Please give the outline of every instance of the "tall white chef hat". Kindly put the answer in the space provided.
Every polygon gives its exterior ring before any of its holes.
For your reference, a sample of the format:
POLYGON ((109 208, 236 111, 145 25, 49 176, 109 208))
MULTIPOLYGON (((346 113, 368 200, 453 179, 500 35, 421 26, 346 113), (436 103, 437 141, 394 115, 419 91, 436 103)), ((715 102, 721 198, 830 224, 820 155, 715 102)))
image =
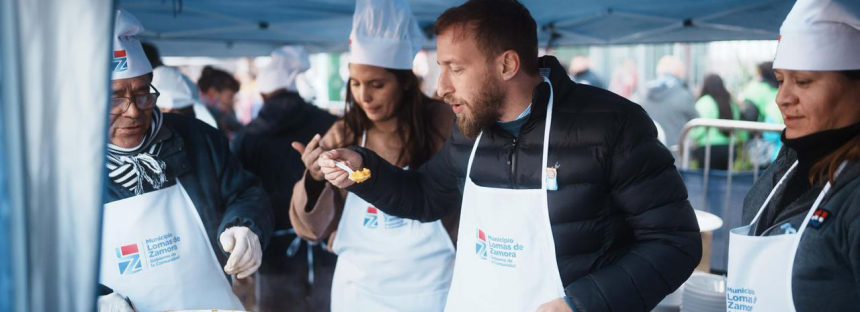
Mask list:
POLYGON ((196 85, 175 68, 164 66, 159 66, 153 70, 153 77, 152 84, 160 93, 156 103, 159 108, 172 109, 178 109, 191 106, 198 101, 199 95, 196 85))
POLYGON ((353 21, 353 26, 350 36, 350 63, 369 65, 393 69, 412 69, 413 59, 421 47, 424 41, 424 37, 406 0, 357 0, 353 21))
POLYGON ((152 72, 152 68, 143 50, 141 43, 136 36, 141 33, 144 29, 141 23, 132 15, 124 10, 118 10, 115 18, 112 59, 112 80, 132 78, 144 75, 152 72))
POLYGON ((835 71, 860 69, 860 0, 798 0, 793 7, 780 28, 780 39, 773 67, 781 69, 815 71, 835 71))
POLYGON ((275 50, 271 54, 271 60, 261 71, 257 78, 258 90, 262 93, 270 93, 279 89, 286 89, 290 91, 296 91, 296 79, 298 75, 306 71, 310 68, 310 64, 309 55, 303 47, 299 46, 285 46, 275 50))

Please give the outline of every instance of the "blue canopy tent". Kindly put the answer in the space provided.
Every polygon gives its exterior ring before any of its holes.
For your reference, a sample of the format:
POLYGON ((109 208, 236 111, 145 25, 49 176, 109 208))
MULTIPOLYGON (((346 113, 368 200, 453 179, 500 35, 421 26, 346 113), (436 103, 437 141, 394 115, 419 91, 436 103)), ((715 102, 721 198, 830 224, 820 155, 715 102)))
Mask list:
MULTIPOLYGON (((354 4, 353 0, 304 0, 282 1, 261 0, 229 1, 177 0, 168 1, 122 0, 119 5, 136 15, 148 30, 144 37, 158 46, 164 56, 266 56, 273 48, 286 44, 301 44, 313 51, 345 51, 347 46, 354 4)), ((538 22, 541 46, 599 45, 616 44, 681 42, 700 42, 724 40, 772 40, 777 38, 779 26, 794 2, 790 0, 655 0, 651 1, 631 0, 523 0, 538 22)), ((430 35, 434 20, 447 8, 463 2, 448 0, 411 0, 413 10, 423 28, 430 35)), ((429 41, 426 48, 432 48, 434 43, 429 41)))

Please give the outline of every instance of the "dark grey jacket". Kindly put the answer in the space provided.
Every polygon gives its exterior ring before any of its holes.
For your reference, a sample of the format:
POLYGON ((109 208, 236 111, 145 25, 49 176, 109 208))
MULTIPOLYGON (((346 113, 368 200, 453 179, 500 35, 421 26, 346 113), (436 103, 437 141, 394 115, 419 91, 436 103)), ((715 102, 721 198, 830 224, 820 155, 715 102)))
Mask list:
POLYGON ((682 130, 685 124, 692 119, 700 116, 695 108, 695 98, 683 81, 673 76, 667 75, 649 83, 645 96, 641 103, 642 106, 653 120, 660 124, 666 134, 666 146, 672 146, 678 144, 682 130))
MULTIPOLYGON (((669 151, 657 140, 655 127, 641 107, 609 91, 572 82, 554 56, 540 58, 539 65, 548 69, 555 96, 548 160, 549 164, 558 164, 558 190, 548 192, 550 221, 561 279, 577 311, 648 311, 685 281, 701 258, 701 242, 695 215, 688 202, 686 190, 669 151)), ((465 138, 455 126, 453 133, 441 151, 417 170, 404 171, 389 164, 369 150, 360 149, 373 175, 371 179, 350 189, 388 214, 427 221, 438 219, 460 208, 467 163, 474 141, 465 138)), ((540 188, 543 138, 549 87, 544 82, 535 89, 531 114, 517 139, 499 126, 485 130, 472 169, 472 179, 479 185, 511 189, 540 188)), ((523 297, 530 291, 523 288, 523 297)))
MULTIPOLYGON (((809 226, 802 236, 794 262, 792 281, 793 300, 798 311, 860 311, 860 163, 854 162, 848 164, 838 177, 819 208, 826 210, 830 215, 819 227, 809 226)), ((774 186, 796 159, 796 153, 785 146, 776 162, 763 175, 752 188, 744 201, 743 222, 749 224, 774 186)), ((783 226, 790 224, 792 228, 798 229, 823 186, 813 187, 784 208, 799 212, 794 216, 763 231, 765 235, 778 235, 784 233, 783 226)), ((783 193, 778 189, 771 200, 774 205, 780 202, 783 193)))
MULTIPOLYGON (((166 162, 167 186, 174 184, 178 178, 199 213, 213 249, 222 266, 226 264, 227 254, 221 249, 218 237, 226 228, 234 226, 245 226, 252 230, 259 238, 263 248, 267 246, 273 226, 269 200, 255 176, 244 170, 238 160, 230 151, 226 137, 215 129, 196 119, 174 114, 164 114, 163 126, 156 136, 155 142, 163 142, 162 148, 157 158, 166 162)), ((107 182, 106 203, 134 196, 132 192, 112 182, 107 182)))

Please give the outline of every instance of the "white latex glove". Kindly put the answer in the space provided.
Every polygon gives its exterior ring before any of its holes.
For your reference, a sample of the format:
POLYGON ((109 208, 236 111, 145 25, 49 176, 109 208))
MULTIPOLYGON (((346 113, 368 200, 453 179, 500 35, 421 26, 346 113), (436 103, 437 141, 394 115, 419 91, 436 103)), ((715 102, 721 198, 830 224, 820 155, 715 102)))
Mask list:
POLYGON ((230 255, 224 268, 224 270, 227 274, 236 275, 237 278, 242 279, 255 273, 261 264, 262 253, 261 246, 258 236, 247 227, 240 226, 229 228, 222 233, 219 239, 224 251, 230 253, 230 255))
POLYGON ((98 312, 132 312, 136 311, 131 305, 129 301, 123 296, 117 293, 112 293, 108 295, 99 296, 97 304, 98 308, 98 312))

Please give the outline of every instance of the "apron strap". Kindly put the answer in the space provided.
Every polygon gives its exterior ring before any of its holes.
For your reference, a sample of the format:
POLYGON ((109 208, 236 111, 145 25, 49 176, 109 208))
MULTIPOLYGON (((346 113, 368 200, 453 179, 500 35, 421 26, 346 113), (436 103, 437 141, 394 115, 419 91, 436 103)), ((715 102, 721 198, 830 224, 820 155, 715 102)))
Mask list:
POLYGON ((799 161, 795 161, 792 165, 774 186, 762 204, 759 210, 753 219, 751 220, 750 225, 755 224, 759 219, 762 213, 767 206, 778 189, 784 182, 797 166, 799 161))
POLYGON ((546 115, 542 156, 542 167, 540 168, 541 174, 541 189, 546 190, 547 188, 547 176, 548 160, 549 138, 551 128, 554 103, 554 92, 552 84, 546 75, 542 75, 543 80, 548 84, 550 89, 547 108, 546 115))
POLYGON ((484 131, 480 132, 473 145, 473 147, 469 157, 467 168, 466 176, 466 180, 471 180, 470 175, 473 162, 476 151, 481 139, 483 132, 484 131))
MULTIPOLYGON (((549 85, 550 91, 547 108, 543 142, 542 160, 541 175, 541 189, 546 190, 546 169, 548 166, 548 159, 549 137, 552 121, 552 115, 554 100, 554 93, 552 85, 549 79, 542 72, 541 75, 544 81, 549 85)), ((474 158, 482 136, 483 131, 481 131, 475 141, 469 157, 467 168, 466 177, 467 180, 471 180, 470 176, 474 158)))

